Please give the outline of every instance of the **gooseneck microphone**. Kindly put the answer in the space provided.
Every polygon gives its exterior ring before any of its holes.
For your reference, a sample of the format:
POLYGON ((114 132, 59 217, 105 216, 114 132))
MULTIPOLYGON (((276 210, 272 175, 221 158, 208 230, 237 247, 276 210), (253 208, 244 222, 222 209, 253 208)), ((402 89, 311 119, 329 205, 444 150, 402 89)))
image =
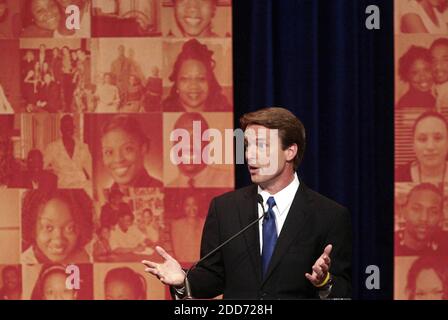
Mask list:
POLYGON ((251 227, 265 217, 267 213, 264 207, 263 197, 259 193, 257 196, 257 203, 261 205, 263 213, 262 215, 250 223, 245 227, 241 230, 229 238, 214 249, 208 253, 195 263, 186 271, 184 283, 185 283, 185 295, 184 300, 189 300, 193 299, 190 284, 188 278, 189 273, 202 262, 215 253, 223 247, 234 239, 242 234, 251 227))

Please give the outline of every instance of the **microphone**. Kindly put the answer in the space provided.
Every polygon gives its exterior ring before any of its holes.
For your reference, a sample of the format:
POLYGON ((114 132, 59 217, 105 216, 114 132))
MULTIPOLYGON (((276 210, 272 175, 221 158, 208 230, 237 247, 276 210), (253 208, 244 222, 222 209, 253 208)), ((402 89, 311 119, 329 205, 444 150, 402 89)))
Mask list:
POLYGON ((261 205, 263 213, 262 215, 250 223, 245 227, 241 230, 229 238, 214 249, 204 256, 198 261, 191 266, 186 272, 185 277, 185 295, 184 300, 193 300, 190 284, 188 278, 189 273, 202 262, 215 253, 223 247, 234 239, 242 234, 248 229, 265 217, 267 213, 265 209, 263 201, 263 197, 259 194, 257 196, 257 203, 261 205))

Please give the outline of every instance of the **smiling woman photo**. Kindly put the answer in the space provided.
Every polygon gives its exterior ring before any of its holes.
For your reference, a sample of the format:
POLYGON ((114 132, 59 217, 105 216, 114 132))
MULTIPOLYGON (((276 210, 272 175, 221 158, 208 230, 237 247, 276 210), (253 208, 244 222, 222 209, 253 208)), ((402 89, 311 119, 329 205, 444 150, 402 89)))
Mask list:
POLYGON ((183 47, 174 64, 173 70, 169 78, 173 83, 169 95, 163 102, 163 111, 168 112, 184 111, 191 112, 216 111, 229 111, 231 107, 227 99, 222 92, 221 86, 218 82, 214 73, 216 63, 213 57, 213 52, 206 45, 200 43, 195 38, 184 43, 183 47))
POLYGON ((54 33, 59 28, 62 17, 58 4, 55 0, 27 0, 24 6, 23 29, 21 36, 24 37, 53 37, 54 33))
POLYGON ((145 167, 145 158, 149 150, 149 139, 143 131, 138 121, 134 117, 127 115, 117 115, 105 123, 102 129, 101 136, 102 162, 104 166, 114 181, 112 188, 121 187, 134 187, 138 188, 155 187, 163 187, 163 183, 157 179, 150 176, 145 167))
POLYGON ((21 258, 22 263, 28 264, 49 263, 64 263, 89 262, 89 257, 84 248, 87 243, 92 239, 93 231, 93 205, 91 200, 87 194, 82 190, 33 190, 26 193, 23 200, 22 209, 22 247, 24 251, 21 258))
POLYGON ((174 0, 174 16, 179 29, 182 32, 183 36, 190 37, 214 37, 218 36, 212 31, 212 20, 215 15, 216 11, 217 0, 174 0))
POLYGON ((433 85, 433 78, 431 66, 431 58, 430 51, 425 48, 412 45, 401 57, 399 61, 399 75, 401 80, 409 85, 409 89, 405 94, 401 96, 397 104, 397 108, 416 107, 435 108, 436 100, 432 93, 433 85))

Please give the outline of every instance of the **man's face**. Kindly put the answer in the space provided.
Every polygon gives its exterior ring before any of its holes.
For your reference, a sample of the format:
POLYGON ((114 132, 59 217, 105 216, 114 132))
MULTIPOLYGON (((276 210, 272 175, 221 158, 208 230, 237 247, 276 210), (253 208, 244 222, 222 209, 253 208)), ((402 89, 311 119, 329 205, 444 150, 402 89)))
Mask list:
POLYGON ((50 84, 52 79, 50 74, 48 73, 47 72, 44 76, 44 80, 45 84, 48 84, 46 85, 50 84))
POLYGON ((286 150, 282 150, 282 145, 281 140, 278 134, 278 130, 270 129, 260 125, 249 125, 245 131, 245 156, 252 182, 258 184, 262 184, 271 181, 280 175, 285 168, 286 162, 292 160, 290 151, 286 150))
POLYGON ((440 84, 448 81, 448 46, 444 45, 438 45, 431 50, 433 75, 436 83, 440 84))
POLYGON ((208 31, 209 31, 212 19, 215 13, 215 3, 211 0, 176 0, 174 9, 175 13, 175 17, 179 27, 184 34, 192 37, 205 36, 208 31))
POLYGON ((430 241, 432 236, 439 226, 442 216, 442 197, 438 194, 431 190, 420 190, 412 193, 405 208, 406 231, 416 240, 422 242, 430 241))
POLYGON ((101 231, 100 236, 102 239, 109 240, 110 238, 110 230, 107 228, 102 228, 101 231))
POLYGON ((61 125, 60 127, 61 133, 63 137, 73 137, 74 133, 74 126, 73 119, 70 117, 64 117, 61 121, 61 125))
POLYGON ((190 196, 189 198, 188 196, 184 203, 184 210, 186 217, 193 218, 197 216, 198 214, 198 205, 196 200, 194 197, 190 196))
POLYGON ((118 56, 121 57, 125 55, 125 50, 124 46, 119 46, 118 49, 118 56))
POLYGON ((157 67, 153 67, 151 70, 151 73, 153 77, 158 78, 159 76, 159 69, 157 67))
POLYGON ((27 160, 27 167, 30 172, 37 173, 42 171, 43 169, 43 158, 41 154, 37 152, 33 152, 29 154, 27 160))
POLYGON ((126 215, 121 217, 120 218, 118 222, 119 226, 122 230, 122 231, 126 232, 132 225, 133 224, 133 220, 131 216, 130 215, 126 215))
POLYGON ((175 125, 175 129, 185 129, 188 133, 190 138, 189 142, 190 142, 189 148, 185 148, 180 156, 181 156, 182 160, 178 167, 181 173, 189 177, 193 177, 202 171, 206 166, 202 158, 202 150, 207 146, 208 142, 201 139, 201 143, 194 143, 194 129, 196 124, 197 136, 200 131, 200 137, 202 137, 204 133, 208 128, 208 124, 202 119, 194 119, 187 114, 183 118, 179 118, 178 122, 175 125))
POLYGON ((109 74, 105 74, 104 77, 104 83, 106 84, 110 84, 112 83, 111 76, 109 74))
POLYGON ((111 203, 116 206, 119 205, 122 201, 122 197, 120 195, 116 194, 111 198, 111 203))
POLYGON ((18 288, 19 282, 19 276, 17 270, 10 270, 6 272, 5 273, 3 281, 3 282, 5 286, 6 287, 10 290, 14 290, 14 289, 18 288))

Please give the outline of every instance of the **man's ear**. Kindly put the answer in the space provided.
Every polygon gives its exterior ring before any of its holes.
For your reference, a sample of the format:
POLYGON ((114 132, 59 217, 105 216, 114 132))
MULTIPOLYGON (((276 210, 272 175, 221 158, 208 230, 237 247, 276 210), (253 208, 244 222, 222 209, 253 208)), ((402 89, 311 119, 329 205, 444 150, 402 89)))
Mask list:
POLYGON ((297 144, 292 144, 291 146, 287 147, 285 151, 286 151, 286 160, 288 161, 292 161, 296 156, 298 152, 298 148, 297 144))

